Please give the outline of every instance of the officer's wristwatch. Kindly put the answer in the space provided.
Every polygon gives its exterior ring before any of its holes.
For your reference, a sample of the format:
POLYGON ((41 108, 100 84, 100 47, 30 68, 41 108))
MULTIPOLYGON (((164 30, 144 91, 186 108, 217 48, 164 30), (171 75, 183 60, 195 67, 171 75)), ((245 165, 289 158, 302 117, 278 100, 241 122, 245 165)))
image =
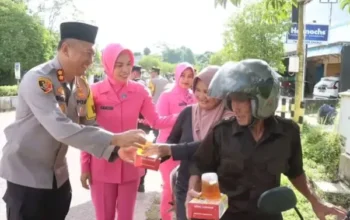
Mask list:
POLYGON ((108 162, 113 162, 119 157, 118 152, 118 151, 120 148, 121 147, 115 146, 114 150, 113 150, 109 159, 108 158, 108 162))

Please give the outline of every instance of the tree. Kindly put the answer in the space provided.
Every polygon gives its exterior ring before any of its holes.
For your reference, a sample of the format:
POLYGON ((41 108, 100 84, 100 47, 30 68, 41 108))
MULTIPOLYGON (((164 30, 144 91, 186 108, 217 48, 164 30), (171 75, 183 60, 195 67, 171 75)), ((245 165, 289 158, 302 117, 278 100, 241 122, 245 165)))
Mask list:
POLYGON ((141 52, 134 52, 134 56, 141 56, 142 55, 141 52))
POLYGON ((172 64, 167 62, 163 62, 161 57, 152 55, 147 55, 149 56, 143 56, 139 63, 140 66, 148 71, 151 71, 152 67, 156 67, 160 68, 161 72, 164 73, 170 73, 174 72, 175 66, 175 64, 172 64))
POLYGON ((156 56, 150 55, 146 56, 143 56, 139 62, 138 64, 148 71, 150 71, 152 67, 159 67, 161 62, 161 58, 156 56))
POLYGON ((209 64, 211 56, 213 55, 213 52, 208 51, 204 52, 206 53, 200 54, 195 55, 195 58, 196 62, 195 62, 198 69, 199 70, 203 69, 205 67, 209 64))
POLYGON ((191 49, 186 47, 182 46, 180 49, 182 57, 183 57, 183 61, 186 62, 193 64, 195 64, 195 57, 191 49))
POLYGON ((224 48, 216 53, 214 53, 210 56, 209 63, 209 64, 213 65, 217 65, 221 66, 222 65, 226 62, 227 62, 234 59, 232 58, 231 60, 231 57, 227 50, 227 49, 224 48))
POLYGON ((191 49, 184 46, 183 46, 179 48, 171 48, 166 45, 163 45, 162 48, 162 56, 165 62, 168 62, 174 64, 181 62, 188 62, 192 64, 195 64, 195 57, 191 49))
POLYGON ((146 56, 149 55, 150 55, 151 51, 147 46, 146 49, 145 47, 143 52, 145 56, 146 54, 146 56))
POLYGON ((161 62, 159 66, 161 71, 161 72, 166 74, 169 73, 173 73, 175 69, 176 64, 173 64, 165 62, 161 62))
POLYGON ((215 7, 219 6, 219 5, 225 8, 226 8, 228 1, 232 3, 233 5, 238 6, 241 2, 241 0, 214 0, 215 7))
MULTIPOLYGON (((295 93, 295 103, 294 120, 298 121, 299 117, 303 115, 301 108, 301 101, 303 100, 302 93, 303 88, 304 84, 303 74, 304 60, 304 5, 312 0, 263 0, 265 7, 264 13, 265 11, 264 20, 272 22, 279 23, 280 21, 290 17, 292 5, 298 6, 298 28, 299 32, 298 35, 297 52, 299 59, 299 71, 296 76, 295 93)), ((214 0, 215 5, 220 5, 226 7, 228 0, 214 0)), ((230 0, 230 2, 236 6, 240 4, 242 0, 230 0)), ((348 4, 344 3, 345 8, 348 4)), ((350 4, 350 0, 341 0, 344 1, 349 1, 350 4)))
POLYGON ((345 9, 350 13, 350 0, 340 0, 340 6, 342 10, 346 10, 345 9))
POLYGON ((239 60, 251 58, 255 58, 264 60, 274 67, 283 72, 285 68, 282 62, 282 59, 284 55, 284 48, 282 39, 289 26, 287 21, 283 21, 280 23, 269 23, 263 21, 265 6, 262 2, 245 6, 242 11, 230 18, 226 27, 226 31, 224 33, 224 50, 220 51, 220 55, 215 56, 211 59, 212 63, 216 59, 217 64, 222 64, 223 61, 232 60, 239 60))
MULTIPOLYGON (((44 21, 47 28, 52 31, 54 30, 58 30, 59 26, 59 23, 69 20, 80 21, 84 21, 83 16, 83 11, 79 10, 75 3, 75 0, 26 0, 27 4, 31 6, 28 10, 30 14, 35 15, 40 17, 42 21, 44 21)), ((90 20, 85 22, 96 23, 90 20)))
POLYGON ((51 32, 44 27, 37 16, 31 16, 26 13, 27 8, 24 3, 17 3, 10 0, 0 0, 0 48, 0 85, 13 84, 15 83, 14 74, 14 62, 20 62, 22 71, 28 70, 35 66, 52 58, 56 50, 58 39, 58 35, 51 32))
MULTIPOLYGON (((294 120, 297 121, 299 120, 300 116, 303 116, 301 105, 302 99, 303 101, 302 93, 304 85, 303 73, 304 63, 304 9, 306 4, 313 0, 264 0, 266 8, 265 20, 271 20, 278 23, 280 19, 284 19, 291 16, 290 15, 292 5, 297 6, 298 8, 298 31, 297 54, 299 58, 299 71, 296 75, 295 96, 295 109, 294 120)), ((237 6, 243 1, 241 0, 214 0, 215 6, 221 5, 225 8, 228 2, 229 1, 234 5, 237 6)), ((350 14, 350 0, 340 0, 340 6, 342 10, 347 9, 350 14)))

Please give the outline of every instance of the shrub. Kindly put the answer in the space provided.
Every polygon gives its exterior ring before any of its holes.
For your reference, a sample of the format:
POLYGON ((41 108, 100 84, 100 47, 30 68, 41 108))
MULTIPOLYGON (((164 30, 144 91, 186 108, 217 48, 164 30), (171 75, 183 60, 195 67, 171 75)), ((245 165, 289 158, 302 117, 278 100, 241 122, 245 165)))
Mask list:
MULTIPOLYGON (((315 186, 312 183, 318 180, 331 181, 336 181, 338 178, 338 169, 341 151, 344 143, 340 135, 335 132, 328 132, 323 130, 321 126, 311 126, 307 124, 304 124, 302 134, 302 142, 304 157, 303 161, 305 171, 311 183, 311 186, 315 186)), ((315 220, 319 219, 316 217, 310 204, 292 185, 287 178, 283 176, 281 182, 282 185, 293 188, 296 194, 298 202, 297 206, 305 219, 311 220, 315 220)), ((349 207, 350 203, 350 199, 346 196, 335 194, 337 195, 328 195, 321 192, 317 191, 318 196, 327 201, 336 205, 340 205, 344 207, 349 207)), ((293 209, 284 213, 283 214, 285 220, 295 220, 299 218, 293 209)), ((337 219, 331 217, 329 219, 337 219)))
POLYGON ((18 89, 17 85, 12 85, 14 86, 0 86, 0 97, 3 96, 17 96, 17 87, 18 89))
MULTIPOLYGON (((309 168, 313 169, 317 169, 321 175, 317 177, 318 181, 320 179, 330 181, 334 181, 338 180, 338 172, 340 156, 344 142, 340 135, 335 132, 328 132, 324 130, 321 126, 310 126, 305 123, 302 135, 302 140, 304 157, 308 162, 309 168)), ((317 175, 315 171, 310 174, 317 175)))

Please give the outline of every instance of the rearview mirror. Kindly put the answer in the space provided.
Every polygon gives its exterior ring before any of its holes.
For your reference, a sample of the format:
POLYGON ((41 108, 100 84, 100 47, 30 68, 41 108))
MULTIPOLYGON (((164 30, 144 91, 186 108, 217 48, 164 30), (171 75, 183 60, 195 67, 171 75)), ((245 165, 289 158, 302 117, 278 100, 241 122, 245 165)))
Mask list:
POLYGON ((287 187, 277 187, 263 193, 260 197, 257 204, 259 209, 260 210, 265 213, 270 214, 279 214, 285 211, 292 209, 296 207, 297 201, 295 194, 292 189, 291 189, 287 187))

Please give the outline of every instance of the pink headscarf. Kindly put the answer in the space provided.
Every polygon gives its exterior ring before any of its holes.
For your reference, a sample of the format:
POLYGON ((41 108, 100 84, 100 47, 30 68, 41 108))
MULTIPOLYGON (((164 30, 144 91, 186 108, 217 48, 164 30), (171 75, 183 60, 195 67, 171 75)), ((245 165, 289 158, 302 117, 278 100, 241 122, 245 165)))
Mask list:
MULTIPOLYGON (((233 112, 225 110, 224 102, 221 101, 214 109, 209 110, 201 109, 197 103, 192 106, 192 130, 194 141, 199 141, 204 139, 210 129, 219 121, 224 118, 233 116, 233 112)), ((196 85, 200 79, 208 87, 215 74, 220 67, 218 66, 209 66, 202 70, 195 78, 193 84, 193 90, 195 90, 196 85)))
POLYGON ((108 45, 107 45, 105 49, 102 52, 102 61, 105 73, 107 74, 109 82, 114 89, 118 89, 119 90, 123 85, 124 87, 125 83, 116 81, 113 74, 114 70, 115 63, 121 52, 125 52, 124 51, 128 53, 131 61, 131 64, 133 67, 134 63, 134 56, 131 50, 125 48, 121 45, 119 44, 113 43, 108 45))
POLYGON ((187 103, 191 103, 193 99, 193 95, 191 90, 189 89, 182 88, 179 83, 180 78, 182 74, 186 69, 190 69, 193 73, 194 75, 194 70, 193 66, 189 63, 185 62, 178 64, 175 69, 175 83, 173 89, 172 87, 172 91, 181 94, 183 97, 183 101, 185 101, 187 103))

